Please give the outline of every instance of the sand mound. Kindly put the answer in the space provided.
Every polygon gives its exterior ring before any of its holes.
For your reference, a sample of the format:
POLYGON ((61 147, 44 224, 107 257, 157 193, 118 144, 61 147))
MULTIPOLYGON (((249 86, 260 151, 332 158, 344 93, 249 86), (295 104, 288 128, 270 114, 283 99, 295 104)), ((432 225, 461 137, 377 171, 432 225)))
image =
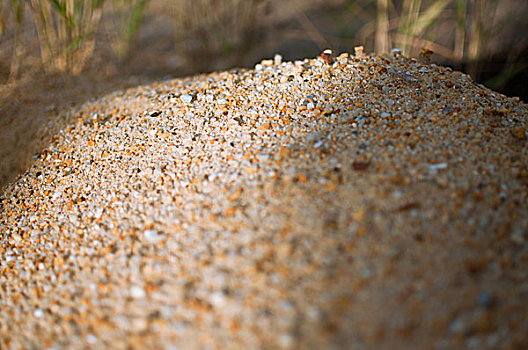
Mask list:
POLYGON ((294 62, 264 61, 252 70, 231 71, 162 82, 115 93, 79 108, 47 149, 40 153, 34 166, 5 188, 0 200, 0 316, 0 348, 150 348, 154 349, 225 348, 258 349, 321 348, 522 348, 528 346, 528 241, 528 188, 527 105, 477 85, 465 74, 403 57, 353 57, 343 54, 330 63, 320 58, 294 62))

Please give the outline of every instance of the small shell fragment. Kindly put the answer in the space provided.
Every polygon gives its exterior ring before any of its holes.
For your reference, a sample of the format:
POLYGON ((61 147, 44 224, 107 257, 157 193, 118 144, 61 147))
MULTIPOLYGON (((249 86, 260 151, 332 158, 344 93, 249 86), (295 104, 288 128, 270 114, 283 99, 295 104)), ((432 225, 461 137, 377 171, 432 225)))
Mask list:
POLYGON ((333 64, 334 60, 333 59, 333 54, 332 50, 328 49, 327 49, 322 52, 321 57, 325 63, 329 64, 329 65, 333 64))
POLYGON ((429 64, 432 56, 433 52, 432 50, 426 48, 422 48, 419 55, 418 60, 420 63, 425 64, 429 64))
POLYGON ((401 56, 402 52, 403 51, 399 48, 393 48, 391 51, 392 55, 396 57, 401 56))
POLYGON ((360 57, 364 55, 364 47, 362 46, 357 46, 355 47, 354 48, 355 56, 360 57))

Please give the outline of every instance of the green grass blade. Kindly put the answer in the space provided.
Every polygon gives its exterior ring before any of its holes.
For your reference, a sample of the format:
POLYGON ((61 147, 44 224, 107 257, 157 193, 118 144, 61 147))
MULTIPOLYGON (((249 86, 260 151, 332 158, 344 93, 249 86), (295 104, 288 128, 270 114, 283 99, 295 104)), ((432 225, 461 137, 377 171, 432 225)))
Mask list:
POLYGON ((144 14, 145 9, 147 4, 147 0, 140 0, 139 2, 134 4, 131 16, 129 17, 127 22, 125 35, 127 43, 131 42, 134 35, 137 31, 139 27, 144 14))
POLYGON ((66 4, 61 2, 57 0, 48 0, 52 3, 62 16, 66 18, 67 17, 67 13, 66 4))
POLYGON ((13 11, 15 16, 15 20, 17 24, 21 24, 23 19, 23 11, 22 6, 23 2, 20 1, 22 0, 11 0, 11 7, 13 11))
POLYGON ((449 4, 452 0, 436 0, 432 5, 427 8, 423 14, 417 16, 415 21, 410 28, 410 31, 413 36, 418 36, 422 35, 425 30, 437 19, 438 19, 444 10, 449 4))

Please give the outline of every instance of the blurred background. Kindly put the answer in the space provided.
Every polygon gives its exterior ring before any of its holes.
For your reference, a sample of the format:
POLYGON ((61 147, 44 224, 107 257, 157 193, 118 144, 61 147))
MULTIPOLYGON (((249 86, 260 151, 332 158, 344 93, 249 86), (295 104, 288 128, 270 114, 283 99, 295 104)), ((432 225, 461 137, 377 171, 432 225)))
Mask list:
POLYGON ((315 57, 328 47, 336 53, 353 51, 354 46, 364 45, 364 52, 387 53, 398 47, 406 56, 417 56, 422 48, 433 50, 431 61, 471 74, 474 80, 509 96, 519 96, 523 101, 528 102, 528 0, 0 0, 0 186, 6 184, 30 165, 35 154, 49 143, 53 133, 68 125, 60 119, 76 106, 111 92, 162 79, 237 67, 251 67, 264 58, 271 58, 278 52, 287 60, 315 57))
POLYGON ((280 53, 287 59, 314 57, 326 48, 332 48, 337 53, 343 51, 353 52, 353 46, 363 45, 366 52, 387 53, 394 48, 400 48, 406 56, 416 56, 422 47, 434 51, 432 61, 469 73, 476 80, 495 90, 527 100, 526 85, 528 62, 528 1, 522 0, 144 0, 0 0, 0 84, 12 83, 25 77, 43 73, 65 73, 71 75, 94 74, 100 79, 122 76, 147 76, 154 79, 224 69, 237 66, 250 67, 263 58, 280 53))

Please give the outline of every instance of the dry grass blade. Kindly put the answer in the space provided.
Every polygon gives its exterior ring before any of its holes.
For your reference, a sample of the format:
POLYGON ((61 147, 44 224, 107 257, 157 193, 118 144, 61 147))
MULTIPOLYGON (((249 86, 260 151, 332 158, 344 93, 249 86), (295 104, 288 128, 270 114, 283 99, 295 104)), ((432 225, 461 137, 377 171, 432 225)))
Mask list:
POLYGON ((389 38, 389 17, 388 12, 389 0, 377 0, 377 18, 376 33, 375 48, 376 52, 381 53, 388 53, 390 45, 389 38))
POLYGON ((103 1, 88 0, 84 1, 76 0, 67 0, 63 1, 55 0, 44 1, 40 0, 32 0, 31 3, 40 43, 43 66, 48 71, 60 71, 69 72, 75 75, 80 73, 91 56, 95 46, 94 32, 100 20, 102 11, 101 6, 103 1))
POLYGON ((403 12, 404 20, 402 25, 400 25, 398 32, 404 39, 402 43, 400 43, 403 52, 408 53, 411 45, 410 42, 412 37, 411 30, 412 23, 415 21, 418 14, 421 3, 421 1, 411 0, 404 0, 403 5, 403 12))
POLYGON ((2 2, 0 2, 0 38, 1 38, 5 30, 5 24, 4 3, 2 2))
POLYGON ((111 19, 107 24, 105 29, 110 39, 111 46, 119 61, 123 61, 128 56, 132 42, 138 30, 148 2, 147 0, 112 0, 110 3, 110 15, 111 19))
MULTIPOLYGON (((451 0, 438 0, 429 5, 422 11, 421 8, 422 4, 421 1, 410 0, 404 3, 404 11, 408 11, 402 14, 403 20, 399 26, 398 33, 396 37, 396 44, 399 45, 406 54, 410 54, 414 49, 418 49, 421 47, 415 45, 417 39, 426 39, 425 34, 427 30, 434 27, 436 22, 442 15, 447 6, 451 3, 451 0)), ((454 56, 451 52, 448 56, 454 56)), ((434 36, 436 34, 433 30, 434 36)))
POLYGON ((464 49, 466 36, 466 32, 465 30, 466 24, 467 8, 465 0, 455 0, 456 10, 456 27, 454 49, 454 53, 456 57, 457 61, 462 61, 464 54, 464 49))
POLYGON ((174 25, 178 44, 183 50, 189 64, 193 66, 198 70, 206 71, 215 66, 214 62, 219 56, 232 58, 233 64, 240 64, 242 57, 247 51, 253 40, 254 30, 258 23, 257 17, 259 1, 255 0, 227 0, 223 1, 205 0, 179 0, 173 2, 173 9, 174 25))
POLYGON ((482 37, 483 31, 482 24, 484 13, 483 13, 485 6, 485 0, 474 0, 474 16, 471 27, 469 32, 470 38, 468 42, 467 57, 470 61, 470 65, 468 68, 470 75, 476 76, 476 73, 478 57, 481 51, 482 47, 482 37))
POLYGON ((452 0, 437 0, 431 5, 422 13, 417 16, 414 23, 410 27, 411 34, 414 36, 422 36, 425 30, 429 27, 441 16, 443 11, 449 4, 452 0))
POLYGON ((9 82, 15 80, 19 73, 19 71, 23 57, 22 38, 24 32, 22 27, 23 21, 23 6, 24 2, 16 0, 12 0, 10 3, 13 15, 15 22, 15 36, 13 46, 13 52, 10 69, 9 82))

